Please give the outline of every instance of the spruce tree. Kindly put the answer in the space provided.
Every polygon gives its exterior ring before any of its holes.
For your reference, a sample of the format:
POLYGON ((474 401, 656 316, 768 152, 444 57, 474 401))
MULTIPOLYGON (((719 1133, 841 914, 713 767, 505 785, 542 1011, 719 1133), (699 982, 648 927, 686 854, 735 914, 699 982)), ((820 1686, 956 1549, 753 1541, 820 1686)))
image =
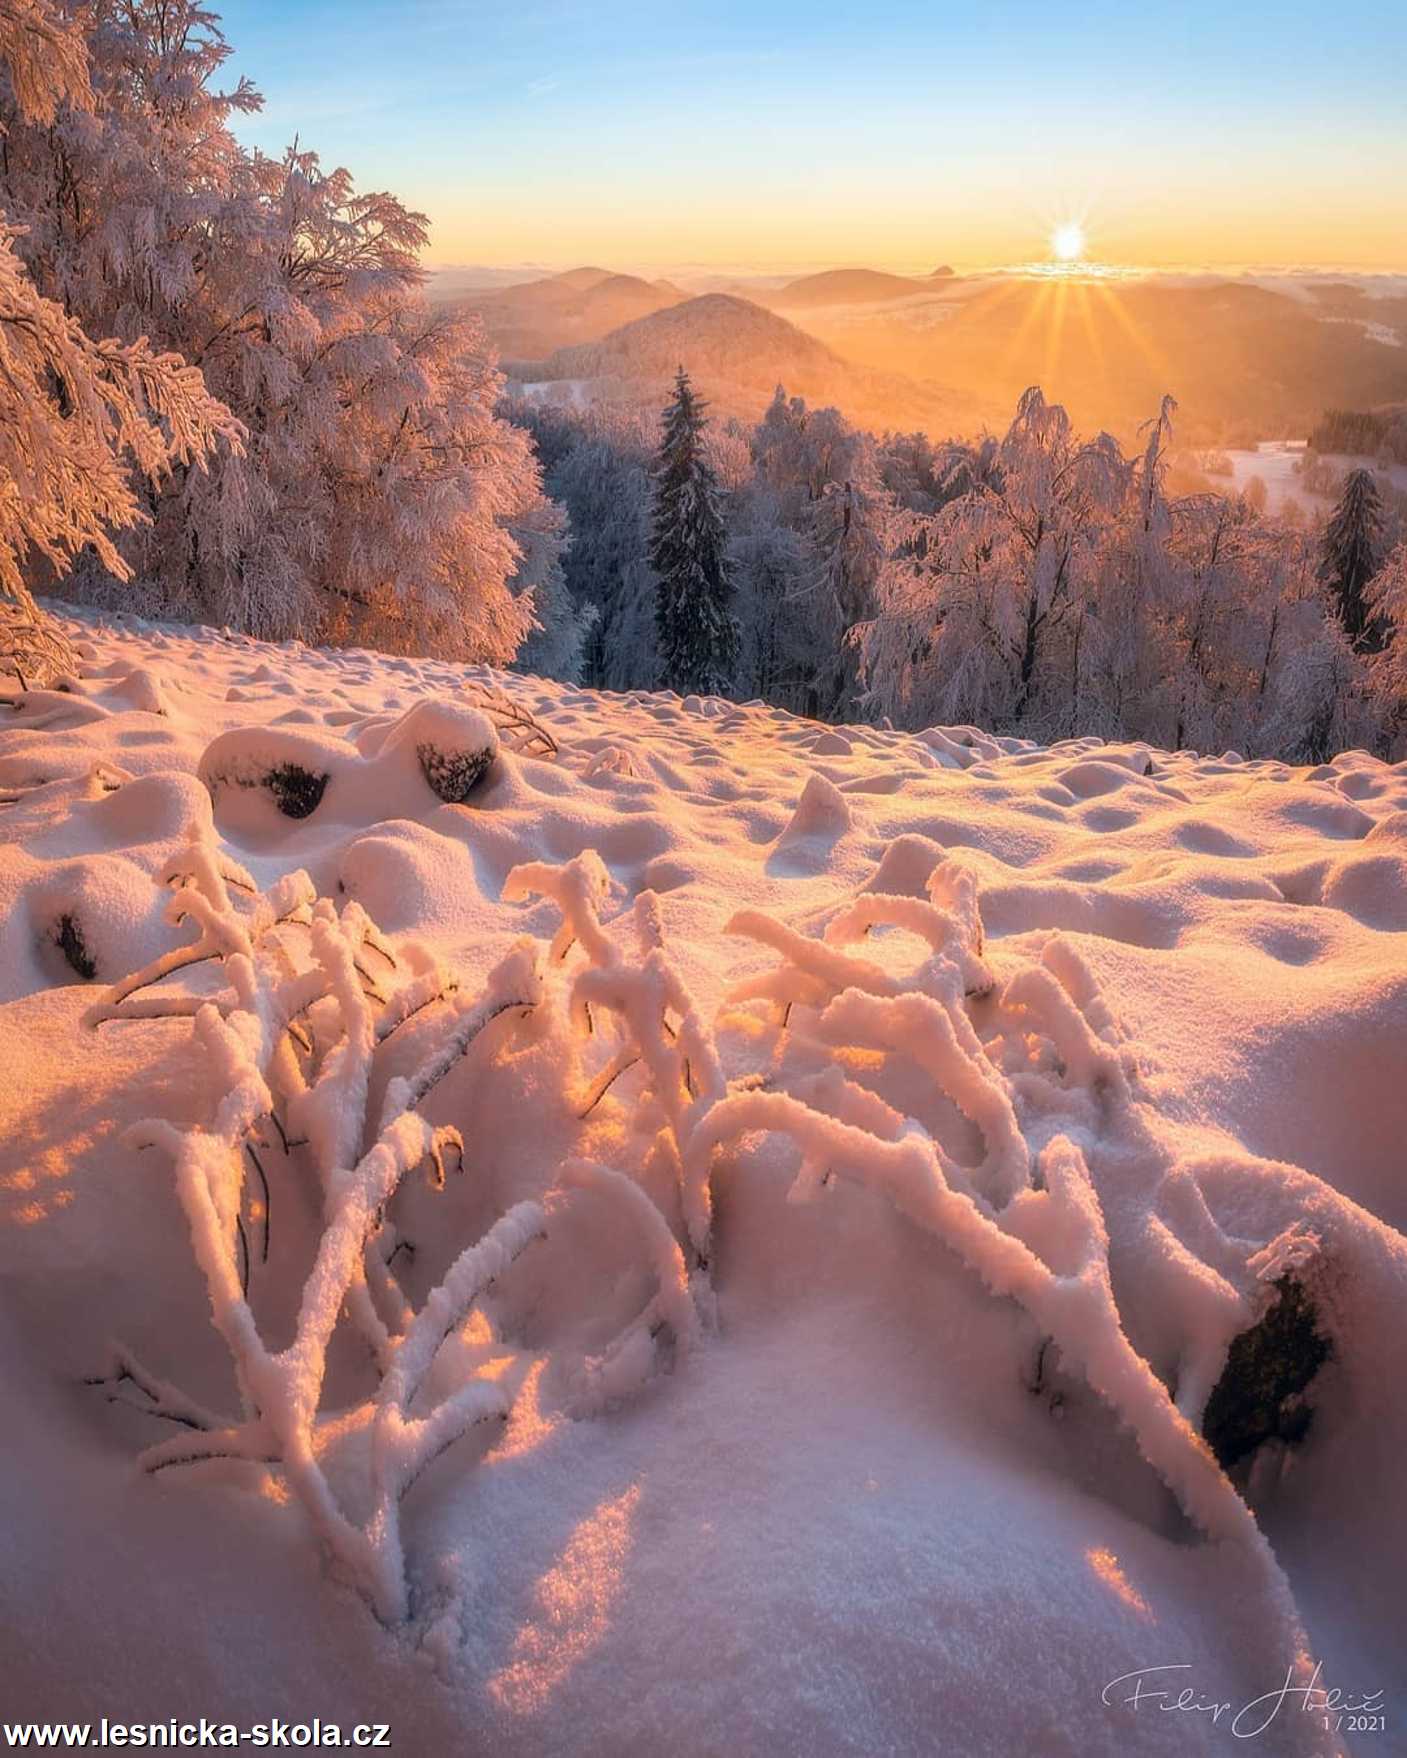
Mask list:
POLYGON ((722 694, 732 685, 739 638, 732 610, 733 586, 729 577, 718 481, 702 447, 706 408, 681 365, 677 374, 675 398, 663 415, 663 435, 653 474, 654 502, 649 558, 657 580, 655 607, 661 684, 682 693, 722 694))
POLYGON ((1372 475, 1367 469, 1359 468, 1349 472, 1341 499, 1325 531, 1319 576, 1335 597, 1341 621, 1352 645, 1358 649, 1375 649, 1380 643, 1377 627, 1369 612, 1366 589, 1377 570, 1382 536, 1382 505, 1372 475))

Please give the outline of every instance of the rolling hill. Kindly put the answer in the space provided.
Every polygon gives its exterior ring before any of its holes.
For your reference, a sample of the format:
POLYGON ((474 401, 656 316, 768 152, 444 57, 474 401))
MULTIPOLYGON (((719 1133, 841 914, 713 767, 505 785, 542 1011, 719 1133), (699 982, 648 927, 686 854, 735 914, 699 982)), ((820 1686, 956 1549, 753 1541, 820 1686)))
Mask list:
POLYGON ((1179 436, 1193 444, 1242 444, 1265 438, 1303 438, 1330 408, 1366 408, 1407 396, 1407 296, 1345 282, 1292 278, 1042 276, 1014 273, 959 277, 943 267, 922 278, 859 268, 826 270, 773 287, 757 281, 692 298, 673 283, 585 265, 560 274, 463 294, 459 305, 480 316, 511 377, 521 383, 571 382, 592 395, 655 400, 682 360, 724 411, 751 418, 780 382, 812 401, 835 402, 853 420, 876 429, 925 427, 934 437, 1005 425, 1022 390, 1036 382, 1086 430, 1107 428, 1128 441, 1168 391, 1179 400, 1179 436))
POLYGON ((513 375, 539 395, 551 397, 554 384, 572 398, 658 403, 666 394, 678 366, 684 365, 719 413, 755 420, 779 384, 815 404, 835 404, 858 424, 876 427, 925 427, 946 433, 972 421, 976 408, 941 385, 920 383, 899 374, 854 365, 796 324, 750 300, 717 292, 674 304, 622 326, 598 341, 559 349, 538 363, 519 363, 513 375))
POLYGON ((505 360, 540 357, 564 346, 595 341, 621 326, 686 299, 685 293, 667 281, 655 281, 585 266, 560 274, 487 292, 469 293, 459 303, 461 309, 479 315, 491 341, 505 360))
MULTIPOLYGON (((919 297, 933 292, 933 278, 922 279, 862 268, 825 271, 800 278, 761 296, 769 306, 796 309, 869 303, 919 297)), ((944 271, 939 269, 936 276, 943 277, 944 271)))

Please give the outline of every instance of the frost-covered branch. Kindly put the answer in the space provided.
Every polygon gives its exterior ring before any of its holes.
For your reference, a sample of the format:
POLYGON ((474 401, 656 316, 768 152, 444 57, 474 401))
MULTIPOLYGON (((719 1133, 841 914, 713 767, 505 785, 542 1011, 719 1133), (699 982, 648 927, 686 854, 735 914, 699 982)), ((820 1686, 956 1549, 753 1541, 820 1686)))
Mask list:
POLYGON ((409 1603, 399 1525, 399 1500, 424 1467, 477 1423, 507 1416, 511 1401, 502 1383, 468 1379, 433 1399, 423 1389, 442 1342, 545 1225, 540 1206, 522 1202, 459 1256, 418 1311, 394 1276, 390 1206, 407 1175, 428 1163, 443 1184, 445 1149, 463 1150, 459 1130, 430 1123, 414 1108, 501 1012, 534 1006, 540 989, 539 958, 530 942, 512 949, 476 997, 437 969, 412 979, 383 1003, 362 979, 362 954, 375 949, 395 970, 399 962, 359 905, 318 898, 301 872, 237 904, 229 896, 230 871, 209 840, 197 835, 170 871, 179 882, 169 907, 173 921, 192 919, 200 932, 194 945, 167 954, 122 983, 93 1011, 93 1021, 181 1013, 194 1006, 193 1029, 212 1097, 205 1122, 183 1130, 160 1118, 133 1127, 129 1141, 169 1153, 214 1322, 234 1365, 242 1412, 231 1420, 197 1406, 120 1350, 98 1384, 183 1430, 142 1455, 148 1471, 222 1457, 263 1462, 281 1470, 325 1545, 386 1621, 403 1619, 409 1603), (277 1125, 285 1156, 306 1151, 322 1194, 311 1266, 304 1277, 292 1340, 277 1350, 266 1341, 251 1301, 249 1247, 243 1218, 249 1167, 257 1173, 267 1261, 270 1179, 250 1137, 284 1105, 295 1136, 277 1125), (382 1377, 360 1425, 369 1432, 369 1503, 360 1513, 344 1504, 323 1466, 329 1422, 322 1408, 328 1349, 344 1314, 365 1339, 382 1377), (373 1125, 369 1109, 375 1056, 392 1028, 437 1000, 447 1004, 438 1039, 411 1076, 391 1079, 373 1125), (207 960, 219 962, 228 987, 216 1000, 138 994, 177 971, 207 960), (309 1026, 296 1050, 288 1032, 300 1015, 309 1026), (378 1007, 392 1024, 379 1030, 378 1007))
POLYGON ((575 1380, 570 1408, 575 1416, 594 1415, 627 1398, 661 1370, 667 1350, 671 1364, 682 1359, 696 1344, 701 1331, 698 1302, 703 1292, 692 1288, 682 1252, 656 1204, 634 1180, 618 1170, 587 1160, 572 1160, 563 1169, 558 1182, 563 1189, 589 1191, 612 1203, 642 1246, 657 1280, 657 1290, 639 1314, 597 1355, 584 1360, 575 1380))
MULTIPOLYGON (((579 943, 589 962, 572 977, 570 992, 570 1014, 585 1035, 600 1036, 597 1022, 613 1016, 620 1028, 617 1042, 580 1097, 578 1116, 587 1117, 619 1078, 638 1063, 646 1073, 646 1094, 662 1113, 663 1127, 655 1137, 681 1184, 688 1234, 702 1255, 708 1232, 707 1215, 690 1212, 691 1189, 681 1181, 687 1143, 699 1120, 725 1095, 727 1085, 710 1028, 702 1019, 683 980, 664 949, 658 898, 649 890, 638 895, 627 916, 635 949, 627 952, 601 918, 610 894, 610 878, 599 856, 591 850, 558 868, 535 862, 512 869, 504 884, 504 898, 549 897, 562 913, 562 924, 551 946, 554 959, 561 961, 579 943)), ((707 1201, 707 1189, 693 1192, 707 1201)))

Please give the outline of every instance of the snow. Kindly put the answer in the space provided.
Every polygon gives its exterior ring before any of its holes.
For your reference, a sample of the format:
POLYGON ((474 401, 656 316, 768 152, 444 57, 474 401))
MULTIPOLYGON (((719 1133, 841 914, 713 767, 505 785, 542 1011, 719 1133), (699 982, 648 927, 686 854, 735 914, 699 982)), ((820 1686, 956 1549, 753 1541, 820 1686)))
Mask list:
MULTIPOLYGON (((1307 443, 1301 441, 1267 440, 1258 442, 1253 449, 1229 449, 1222 453, 1230 465, 1231 492, 1242 493, 1254 477, 1266 484, 1268 510, 1273 514, 1281 511, 1293 500, 1310 509, 1331 510, 1337 495, 1309 488, 1300 472, 1307 455, 1307 443)), ((1323 461, 1339 480, 1355 467, 1366 467, 1397 491, 1407 491, 1407 467, 1345 454, 1324 454, 1323 461)), ((1220 488, 1224 478, 1216 481, 1220 488)))
POLYGON ((1314 769, 1079 739, 1044 747, 967 728, 827 728, 754 703, 600 692, 455 666, 84 615, 66 623, 82 672, 10 701, 0 742, 0 999, 8 1032, 0 1154, 0 1615, 6 1635, 3 1718, 216 1715, 390 1722, 396 1750, 525 1753, 1180 1753, 1227 1749, 1233 1713, 1287 1681, 1383 1700, 1388 1732, 1345 1737, 1290 1700, 1253 1750, 1401 1750, 1406 1328, 1407 770, 1352 751, 1314 769), (1303 1445, 1266 1444, 1233 1483, 1197 1432, 1230 1348, 1292 1272, 1311 1292, 1334 1353, 1307 1393, 1316 1414, 1303 1445), (1156 1665, 1228 1713, 1165 1712, 1111 1682, 1156 1665))

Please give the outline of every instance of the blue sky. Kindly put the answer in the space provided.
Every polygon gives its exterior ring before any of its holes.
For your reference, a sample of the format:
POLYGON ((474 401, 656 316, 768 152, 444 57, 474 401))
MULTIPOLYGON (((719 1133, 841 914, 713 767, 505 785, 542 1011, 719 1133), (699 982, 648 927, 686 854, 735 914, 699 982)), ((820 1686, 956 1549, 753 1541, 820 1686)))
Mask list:
POLYGON ((235 62, 265 93, 265 114, 241 126, 245 137, 274 152, 293 137, 431 214, 434 261, 599 261, 645 268, 687 263, 788 268, 859 260, 896 268, 1025 260, 1041 253, 1051 225, 1083 214, 1093 252, 1127 262, 1312 262, 1407 269, 1407 7, 1290 4, 1273 8, 993 5, 980 10, 939 5, 653 4, 549 0, 518 6, 423 0, 392 6, 357 0, 237 0, 222 11, 235 62))

